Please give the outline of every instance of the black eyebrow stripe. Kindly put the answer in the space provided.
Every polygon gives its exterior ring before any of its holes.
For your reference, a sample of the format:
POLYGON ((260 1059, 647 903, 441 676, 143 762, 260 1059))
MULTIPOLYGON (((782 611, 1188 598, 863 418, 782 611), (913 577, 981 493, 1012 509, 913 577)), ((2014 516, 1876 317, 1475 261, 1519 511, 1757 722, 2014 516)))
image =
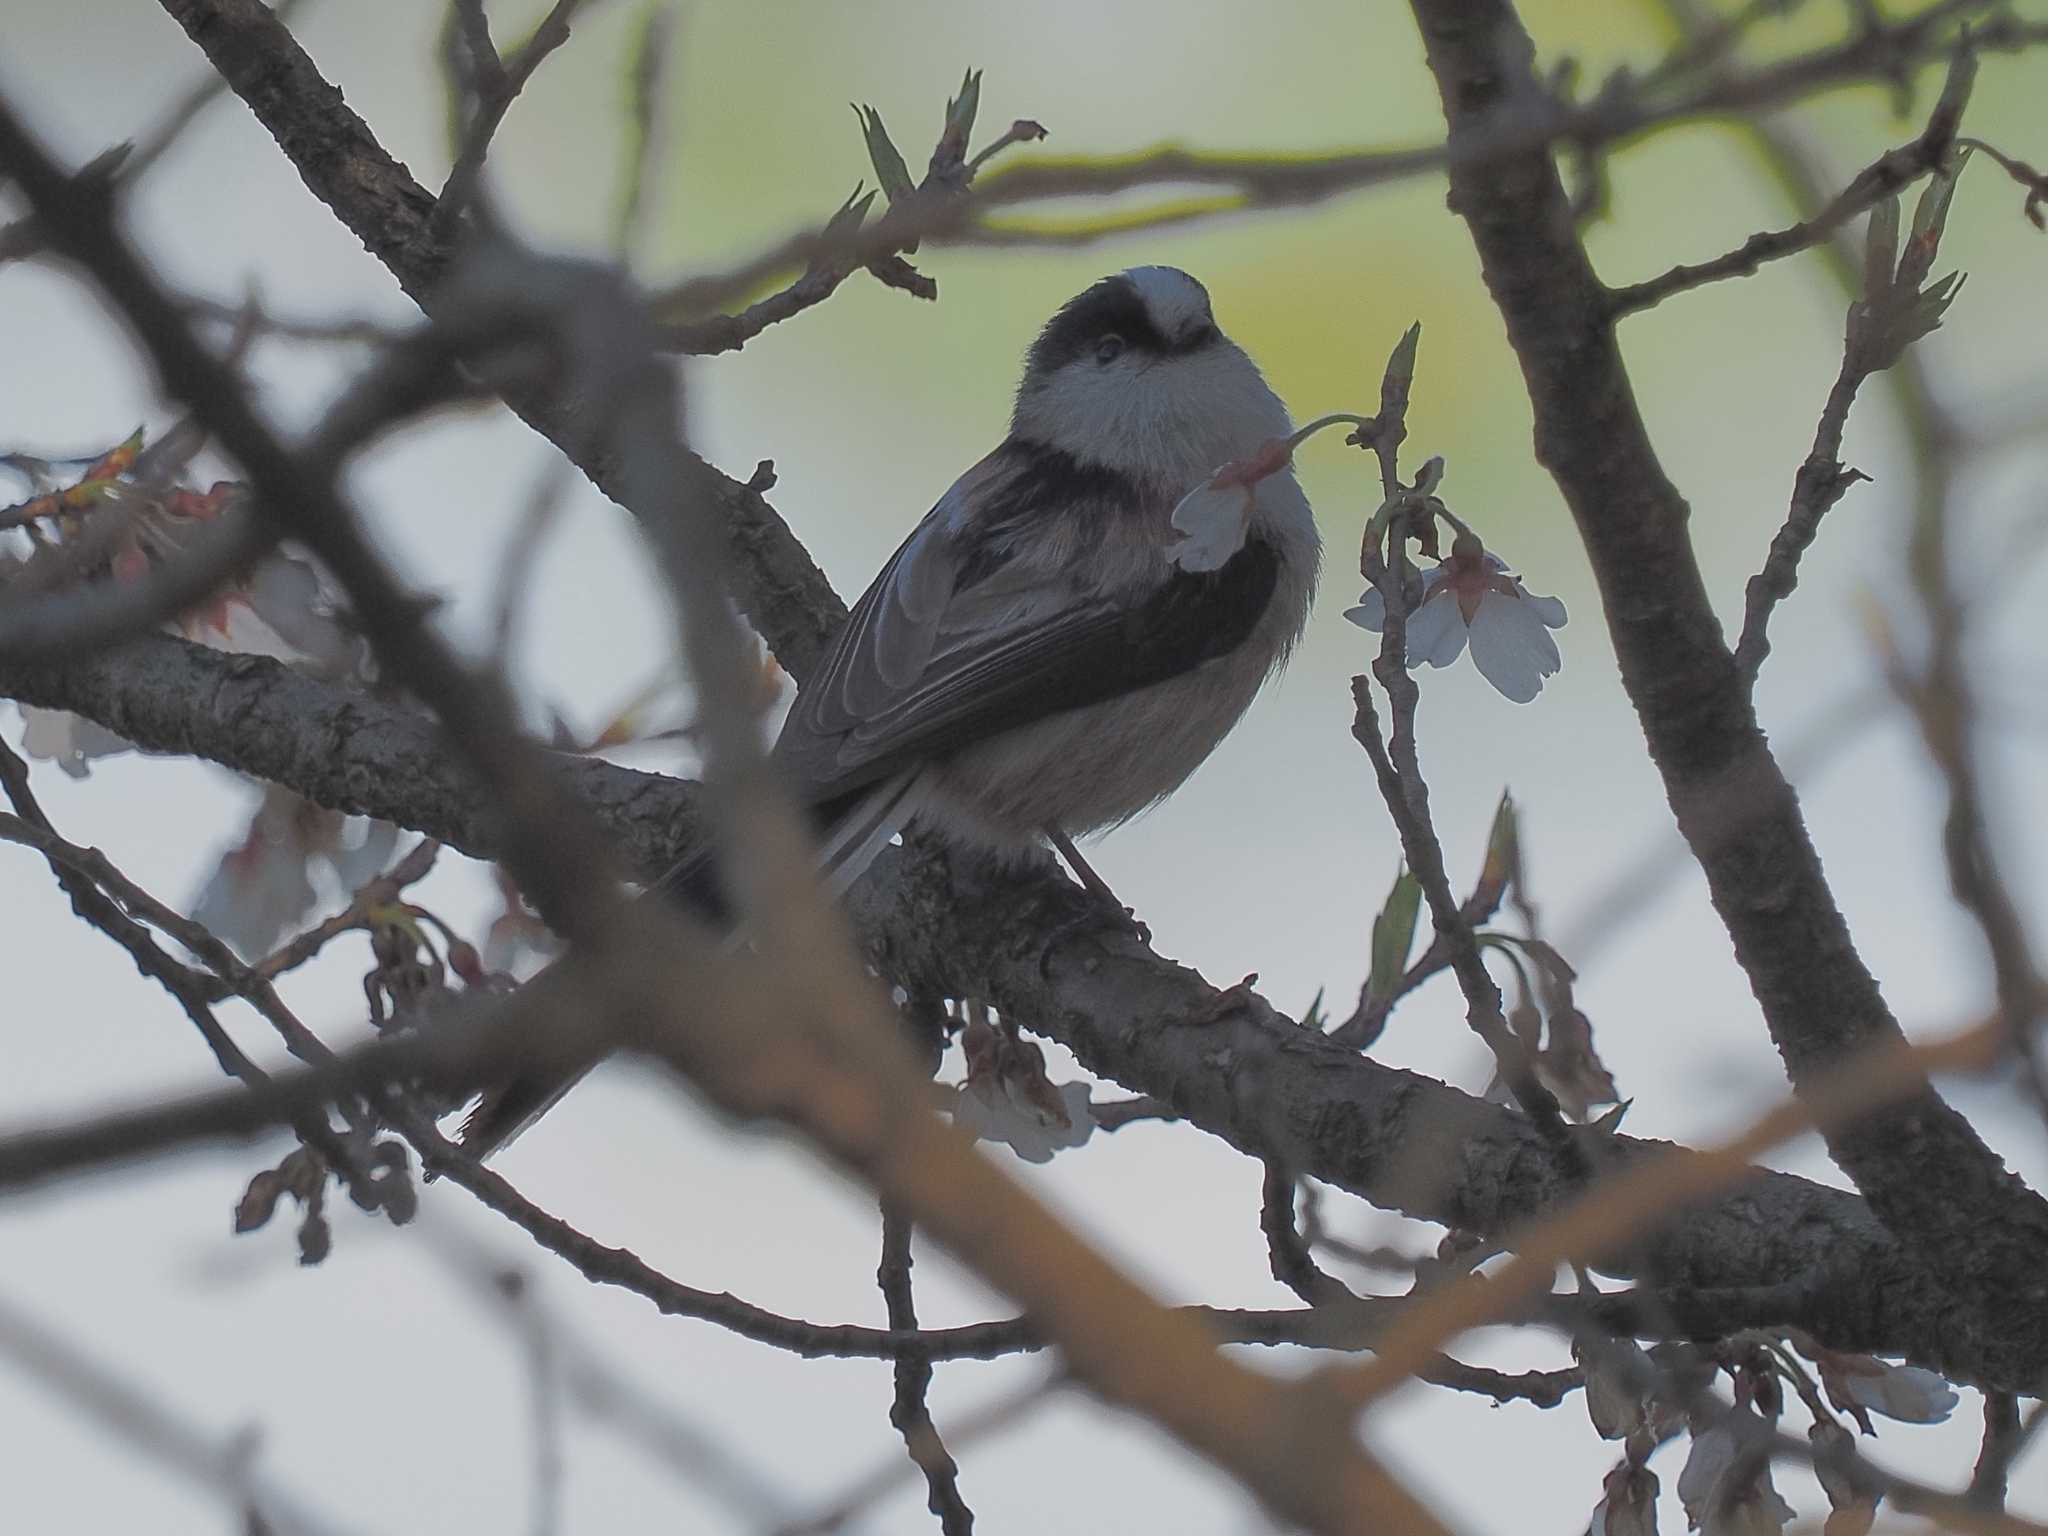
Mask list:
POLYGON ((1170 350, 1169 342, 1159 331, 1135 285, 1122 275, 1101 280, 1063 306, 1046 324, 1028 352, 1025 368, 1026 377, 1043 377, 1092 350, 1103 335, 1116 334, 1135 349, 1158 353, 1170 350))

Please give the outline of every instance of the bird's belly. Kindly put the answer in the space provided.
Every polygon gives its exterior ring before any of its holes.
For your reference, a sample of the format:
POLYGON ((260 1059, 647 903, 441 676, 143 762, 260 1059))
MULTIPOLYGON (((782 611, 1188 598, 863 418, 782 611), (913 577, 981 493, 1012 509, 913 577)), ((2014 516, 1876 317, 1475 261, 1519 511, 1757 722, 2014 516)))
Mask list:
POLYGON ((1029 847, 1051 825, 1075 837, 1113 826, 1152 806, 1178 787, 1214 749, 1252 701, 1275 659, 1273 649, 1253 644, 1207 663, 1182 676, 1123 696, 1059 713, 963 750, 938 767, 934 796, 918 819, 951 836, 999 849, 1029 847))

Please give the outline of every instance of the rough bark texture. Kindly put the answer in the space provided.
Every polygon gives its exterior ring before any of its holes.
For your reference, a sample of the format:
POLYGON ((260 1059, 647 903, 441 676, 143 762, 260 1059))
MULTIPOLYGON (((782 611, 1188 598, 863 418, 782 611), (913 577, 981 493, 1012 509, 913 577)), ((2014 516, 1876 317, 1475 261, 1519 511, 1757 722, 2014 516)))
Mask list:
MULTIPOLYGON (((870 952, 905 984, 982 996, 1072 1049, 1090 1069, 1163 1100, 1190 1121, 1254 1156, 1272 1157, 1387 1208, 1492 1235, 1503 1235, 1573 1195, 1575 1183, 1526 1118, 1419 1075, 1383 1066, 1305 1030, 1247 992, 1222 992, 1124 934, 1076 930, 1086 898, 1049 869, 1004 872, 915 849, 890 851, 849 899, 870 952)), ((84 662, 0 667, 0 695, 76 710, 151 750, 192 754, 289 786, 324 805, 393 819, 483 858, 501 845, 478 786, 444 748, 435 726, 410 707, 327 685, 262 659, 231 656, 156 636, 84 662)), ((1781 1174, 1760 1173, 1741 1189, 1701 1211, 1677 1214, 1649 1254, 1679 1324, 1709 1337, 1739 1326, 1796 1322, 1835 1347, 1899 1353, 2000 1385, 2000 1357, 1955 1348, 1948 1286, 1913 1263, 1856 1196, 1781 1174)), ((562 770, 641 870, 665 868, 695 828, 694 785, 586 759, 562 759, 562 770)), ((1663 1144, 1621 1137, 1612 1144, 1624 1161, 1663 1149, 1663 1144)))
MULTIPOLYGON (((26 703, 75 710, 151 752, 197 756, 286 787, 328 808, 387 820, 425 832, 478 857, 497 857, 504 845, 484 786, 448 751, 437 723, 414 706, 327 684, 263 657, 227 654, 166 637, 150 637, 73 662, 0 665, 0 695, 26 703)), ((701 835, 692 785, 662 776, 564 754, 557 761, 566 782, 639 868, 658 870, 701 835)))
MULTIPOLYGON (((1795 1087, 1813 1086, 1857 1052, 1898 1039, 1900 1033, 1834 902, 1790 785, 1771 754, 1708 599, 1687 533, 1688 506, 1662 471, 1633 397, 1612 324, 1609 298, 1578 239, 1553 159, 1536 152, 1453 169, 1450 207, 1467 222, 1523 372, 1534 411, 1536 455, 1560 485, 1592 562, 1623 678, 1680 828, 1707 876, 1711 893, 1795 1087)), ((1964 1118, 1929 1090, 1829 1138, 1830 1151, 1889 1229, 1951 1288, 1939 1360, 2037 1387, 2048 1367, 2048 1206, 2005 1169, 1964 1118)), ((1483 133, 1490 117, 1536 90, 1530 43, 1507 0, 1413 0, 1452 135, 1483 133)))
MULTIPOLYGON (((1632 400, 1613 334, 1610 298, 1589 267, 1547 154, 1458 156, 1510 91, 1533 90, 1527 40, 1504 0, 1413 0, 1453 130, 1453 206, 1468 222, 1529 382, 1540 458, 1561 484, 1592 554, 1624 677, 1675 808, 1796 1084, 1810 1083, 1855 1050, 1898 1034, 1831 901, 1791 790, 1769 752, 1709 606, 1685 531, 1686 506, 1660 470, 1632 400)), ((900 855, 855 898, 871 940, 897 968, 988 997, 1072 1046, 1091 1067, 1154 1094, 1235 1143, 1415 1214, 1498 1232, 1541 1210, 1567 1189, 1555 1159, 1520 1118, 1314 1039, 1252 1000, 1234 1005, 1188 972, 1118 940, 1046 939, 1073 908, 1057 879, 961 871, 953 881, 920 855, 900 855)), ((1685 1298, 1707 1290, 1726 1319, 1803 1322, 1832 1343, 1896 1350, 1970 1380, 2033 1391, 2048 1367, 2048 1208, 2010 1177, 1964 1121, 1930 1092, 1832 1141, 1834 1153, 1872 1203, 1770 1175, 1662 1238, 1658 1274, 1685 1298)), ((378 143, 259 0, 162 0, 297 165, 308 186, 430 312, 451 257, 428 233, 434 199, 378 143)), ((177 725, 123 692, 120 661, 73 669, 17 669, 6 690, 76 707, 155 747, 194 751, 290 782, 315 798, 371 808, 485 854, 494 840, 445 767, 424 764, 433 739, 355 717, 312 740, 261 745, 210 715, 177 725)), ((753 492, 705 467, 690 496, 728 528, 743 608, 799 680, 843 616, 843 606, 779 517, 753 492)), ((658 865, 675 847, 674 825, 651 813, 661 791, 574 767, 639 859, 658 865)), ((524 397, 511 403, 609 491, 617 482, 569 400, 524 397)))

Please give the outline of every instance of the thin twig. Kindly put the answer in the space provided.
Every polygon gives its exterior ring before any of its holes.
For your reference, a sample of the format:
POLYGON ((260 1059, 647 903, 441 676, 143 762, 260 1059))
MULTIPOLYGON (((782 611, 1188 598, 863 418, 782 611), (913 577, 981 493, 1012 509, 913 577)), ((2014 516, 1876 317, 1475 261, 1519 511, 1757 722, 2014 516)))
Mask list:
POLYGON ((1869 477, 1840 463, 1839 455, 1846 419, 1858 391, 1870 371, 1853 344, 1845 345, 1843 360, 1818 422, 1812 448, 1798 469, 1787 518, 1773 538, 1763 567, 1746 586, 1744 622, 1733 654, 1738 671, 1753 683, 1770 651, 1768 626, 1775 607, 1796 588, 1801 557, 1816 537, 1822 519, 1854 483, 1869 477))
POLYGON ((1956 141, 1951 134, 1938 137, 1927 133, 1888 152, 1863 170, 1821 212, 1781 229, 1757 233, 1729 252, 1702 263, 1677 265, 1655 278, 1611 290, 1608 299, 1610 314, 1618 318, 1642 312, 1676 295, 1725 279, 1754 275, 1764 264, 1823 245, 1859 215, 1942 165, 1956 141))
POLYGON ((1296 1223, 1295 1208, 1297 1181, 1292 1172, 1275 1159, 1265 1163, 1261 1210, 1261 1228, 1267 1240, 1269 1264, 1273 1276, 1311 1306, 1339 1305, 1357 1299, 1351 1289, 1318 1266, 1296 1223))
POLYGON ((1113 1132, 1131 1124, 1148 1121, 1172 1122, 1181 1118, 1170 1106, 1149 1095, 1138 1095, 1131 1098, 1090 1105, 1090 1113, 1098 1128, 1106 1132, 1113 1132))
MULTIPOLYGON (((1022 1189, 975 1155, 963 1134, 920 1105, 925 1083, 863 978, 850 940, 818 890, 795 811, 778 803, 767 775, 746 773, 761 752, 743 665, 748 647, 718 585, 719 535, 707 517, 671 516, 651 531, 682 603, 689 653, 705 699, 707 782, 751 854, 739 906, 763 922, 756 954, 731 953, 676 913, 621 902, 610 852, 521 734, 501 684, 475 675, 424 623, 420 606, 368 543, 328 464, 300 462, 208 353, 102 206, 78 202, 64 173, 1 106, 0 159, 63 251, 90 271, 162 373, 245 470, 269 516, 313 548, 350 596, 381 661, 431 706, 493 794, 510 833, 510 870, 573 942, 562 985, 586 988, 604 1022, 554 1046, 558 1060, 625 1039, 628 1031, 734 1113, 797 1125, 821 1152, 903 1205, 975 1270, 1046 1321, 1080 1380, 1139 1411, 1235 1475, 1279 1516, 1333 1534, 1372 1519, 1397 1532, 1440 1533, 1439 1519, 1338 1421, 1320 1417, 1293 1387, 1258 1376, 1216 1350, 1212 1335, 1160 1305, 1022 1189)), ((717 505, 707 471, 675 441, 674 380, 631 335, 639 304, 602 280, 515 258, 477 269, 463 298, 480 314, 551 314, 592 398, 612 406, 630 494, 679 509, 717 505)), ((434 1060, 440 1028, 367 1054, 380 1067, 434 1060)), ((470 1048, 487 1050, 512 1044, 503 1028, 471 1032, 470 1048)), ((540 1029, 524 1030, 538 1057, 540 1029)))
POLYGON ((492 654, 497 670, 507 671, 519 611, 546 535, 559 516, 569 489, 570 473, 567 460, 550 453, 548 465, 534 483, 508 537, 498 568, 495 597, 492 603, 492 654))
POLYGON ((668 64, 678 11, 674 4, 661 4, 647 10, 634 46, 627 103, 627 134, 619 204, 612 231, 612 248, 620 261, 629 265, 652 200, 651 191, 662 162, 662 106, 668 80, 668 64))
MULTIPOLYGON (((180 140, 205 109, 228 91, 230 82, 220 72, 208 70, 166 112, 154 130, 139 140, 120 143, 93 160, 90 179, 103 181, 109 190, 116 185, 133 186, 180 140)), ((37 220, 31 216, 0 227, 0 263, 37 254, 47 244, 37 220)), ((281 25, 301 6, 303 0, 279 0, 274 12, 281 25)))
MULTIPOLYGON (((902 1479, 910 1462, 901 1457, 891 1457, 830 1502, 817 1514, 776 1527, 773 1536, 831 1536, 858 1518, 862 1512, 891 1492, 902 1479)), ((999 1431, 1013 1428, 1050 1399, 1057 1390, 1070 1382, 1064 1373, 1053 1370, 1014 1394, 1002 1397, 963 1417, 953 1433, 957 1444, 975 1443, 999 1431)))
POLYGON ((238 991, 246 982, 271 981, 313 959, 335 938, 364 926, 368 914, 379 906, 395 903, 402 891, 426 877, 437 860, 441 845, 433 839, 422 839, 386 872, 368 881, 354 893, 346 909, 297 934, 240 973, 221 977, 216 981, 224 994, 238 991))
POLYGON ((1624 81, 1579 105, 1540 92, 1518 98, 1515 109, 1446 143, 1421 149, 1371 150, 1288 156, 1197 152, 1175 145, 1127 156, 1044 158, 1019 162, 985 177, 962 198, 921 208, 918 217, 847 232, 828 223, 794 235, 725 271, 681 281, 657 296, 657 311, 699 315, 745 301, 785 274, 819 264, 861 266, 918 243, 968 245, 1037 242, 1031 228, 991 225, 985 216, 996 209, 1066 197, 1119 195, 1151 188, 1207 184, 1229 188, 1228 195, 1055 230, 1056 244, 1123 235, 1169 223, 1305 205, 1430 171, 1483 165, 1565 142, 1588 154, 1660 128, 1706 118, 1756 113, 1853 82, 1893 76, 1948 49, 1955 24, 1969 20, 1973 47, 2014 51, 2048 38, 2048 23, 2022 21, 1982 0, 1941 0, 1913 15, 1756 69, 1686 84, 1668 94, 1624 81))
MULTIPOLYGON (((661 341, 667 349, 690 355, 714 355, 739 349, 769 327, 825 302, 854 272, 867 269, 887 284, 930 298, 936 296, 936 288, 901 262, 902 253, 916 250, 921 240, 917 231, 948 216, 943 212, 971 194, 971 186, 980 167, 1007 146, 1045 136, 1042 126, 1021 120, 969 160, 943 134, 921 182, 896 197, 866 239, 874 248, 865 256, 854 255, 849 246, 862 239, 862 224, 876 194, 857 190, 821 229, 819 241, 793 280, 735 313, 683 319, 664 328, 661 341)), ((686 311, 692 306, 681 296, 675 306, 686 311)))
POLYGON ((1430 816, 1428 786, 1420 768, 1415 726, 1419 689, 1407 665, 1408 540, 1411 507, 1420 510, 1420 496, 1399 479, 1396 455, 1407 434, 1406 418, 1415 354, 1413 330, 1394 353, 1383 378, 1380 410, 1370 428, 1357 436, 1378 458, 1385 509, 1386 560, 1369 535, 1362 550, 1361 571, 1381 593, 1385 616, 1380 650, 1371 670, 1390 701, 1391 731, 1383 741, 1368 677, 1353 677, 1354 735, 1373 766, 1380 791, 1399 835, 1406 863, 1421 888, 1437 937, 1448 949, 1448 961, 1466 1001, 1468 1024, 1492 1052, 1503 1080, 1579 1180, 1591 1171, 1555 1096, 1537 1077, 1529 1051, 1506 1025, 1500 990, 1487 970, 1470 921, 1451 890, 1440 843, 1430 816))
POLYGON ((246 299, 238 303, 191 295, 179 302, 189 317, 212 323, 252 327, 256 333, 291 340, 342 345, 388 346, 404 341, 417 327, 388 323, 361 316, 342 316, 320 319, 297 316, 279 316, 246 299))
MULTIPOLYGON (((123 948, 143 975, 160 983, 186 1013, 227 1075, 255 1089, 270 1083, 270 1076, 242 1050, 212 1011, 215 994, 208 979, 168 954, 130 913, 137 913, 196 952, 195 940, 232 959, 230 952, 201 927, 178 916, 127 878, 100 853, 68 843, 57 835, 32 792, 25 762, 0 741, 0 783, 19 815, 0 815, 0 839, 33 848, 44 856, 79 916, 123 948)), ((308 1105, 286 1118, 298 1136, 339 1177, 360 1209, 385 1212, 396 1224, 408 1220, 414 1208, 413 1190, 401 1171, 381 1166, 333 1129, 322 1106, 308 1105)), ((327 1060, 323 1046, 269 993, 273 1023, 281 1013, 287 1042, 307 1061, 327 1060)))
POLYGON ((0 1358, 76 1408, 119 1440, 188 1481, 228 1502, 249 1528, 267 1530, 279 1536, 329 1536, 341 1529, 262 1478, 254 1468, 258 1443, 245 1432, 218 1441, 191 1427, 181 1415, 116 1375, 110 1367, 69 1343, 44 1319, 23 1315, 10 1303, 0 1302, 0 1358))
MULTIPOLYGON (((124 640, 194 609, 225 584, 238 578, 275 546, 275 535, 252 510, 238 501, 228 506, 216 521, 196 532, 175 554, 132 583, 88 577, 76 585, 37 595, 18 595, 0 607, 0 655, 24 659, 71 654, 124 640)), ((94 562, 95 546, 110 547, 126 535, 121 518, 110 507, 86 524, 87 537, 58 547, 81 563, 94 562)))
POLYGON ((561 1527, 564 1469, 563 1425, 562 1421, 563 1373, 550 1319, 531 1299, 529 1283, 515 1270, 498 1276, 522 1336, 527 1362, 532 1434, 530 1512, 529 1528, 533 1536, 553 1536, 561 1527))
MULTIPOLYGON (((890 1422, 902 1437, 909 1456, 925 1477, 928 1507, 946 1536, 970 1536, 975 1520, 958 1487, 958 1466, 941 1439, 926 1402, 933 1371, 930 1359, 901 1354, 896 1360, 890 1422)), ((911 1282, 913 1225, 901 1211, 885 1204, 882 1213, 882 1253, 877 1275, 891 1330, 913 1330, 918 1326, 911 1282)))
POLYGON ((1944 1070, 1981 1070, 1991 1058, 1999 1039, 1999 1021, 1995 1018, 1926 1044, 1890 1043, 1869 1049, 1760 1117, 1738 1136, 1708 1149, 1656 1158, 1612 1175, 1560 1213, 1508 1241, 1515 1254, 1501 1269, 1447 1283, 1421 1295, 1369 1364, 1323 1372, 1347 1404, 1362 1408, 1413 1375, 1427 1353, 1547 1291, 1560 1264, 1597 1264, 1607 1252, 1626 1242, 1640 1242, 1644 1226, 1666 1211, 1694 1202, 1743 1174, 1753 1160, 1799 1134, 1856 1124, 1873 1109, 1923 1092, 1929 1074, 1944 1070))
POLYGON ((2002 1511, 2005 1507, 2009 1474, 2018 1455, 2026 1443, 2016 1399, 2012 1394, 1993 1391, 1983 1395, 1984 1426, 1980 1452, 1965 1496, 1971 1504, 1992 1511, 2002 1511))
POLYGON ((474 67, 475 110, 466 127, 462 145, 440 195, 429 226, 430 237, 440 243, 450 239, 464 211, 474 202, 491 142, 507 111, 548 56, 569 40, 573 18, 587 0, 557 0, 521 51, 507 64, 501 65, 489 39, 481 0, 464 0, 457 8, 474 67))
MULTIPOLYGON (((1332 1041, 1360 1050, 1369 1050, 1383 1032, 1394 1007, 1431 978, 1451 968, 1457 949, 1452 937, 1440 930, 1433 932, 1429 945, 1384 996, 1374 996, 1369 982, 1361 986, 1359 1002, 1353 1013, 1328 1033, 1332 1041)), ((1497 909, 1501 891, 1478 890, 1461 907, 1465 929, 1470 933, 1486 923, 1497 909)))
POLYGON ((538 1322, 545 1330, 561 1386, 576 1409, 638 1446, 683 1485, 721 1501, 739 1519, 758 1524, 775 1518, 788 1507, 775 1475, 753 1464, 750 1455, 650 1388, 579 1335, 565 1318, 545 1304, 542 1287, 530 1274, 508 1266, 489 1249, 448 1222, 423 1221, 420 1238, 498 1318, 517 1331, 538 1322))

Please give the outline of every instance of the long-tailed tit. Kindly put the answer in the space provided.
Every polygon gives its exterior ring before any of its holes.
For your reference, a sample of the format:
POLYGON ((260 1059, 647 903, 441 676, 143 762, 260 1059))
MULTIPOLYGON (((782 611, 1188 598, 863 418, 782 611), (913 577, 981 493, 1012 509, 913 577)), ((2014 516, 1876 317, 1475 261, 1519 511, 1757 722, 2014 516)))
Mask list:
MULTIPOLYGON (((817 814, 829 876, 841 890, 910 822, 999 853, 1025 850, 1049 835, 1071 856, 1071 838, 1119 824, 1176 790, 1234 725, 1303 632, 1321 551, 1307 500, 1285 465, 1250 483, 1241 543, 1190 560, 1172 517, 1180 500, 1226 464, 1250 459, 1291 429, 1285 408, 1248 355, 1217 328, 1205 288, 1177 268, 1145 266, 1099 281, 1059 309, 1029 348, 1007 439, 959 478, 884 566, 789 713, 773 752, 789 784, 817 814)), ((465 1145, 487 1153, 559 1098, 562 1088, 516 1083, 485 1097, 465 1126, 465 1145)), ((671 892, 711 910, 722 902, 708 858, 689 861, 664 883, 671 892)))

